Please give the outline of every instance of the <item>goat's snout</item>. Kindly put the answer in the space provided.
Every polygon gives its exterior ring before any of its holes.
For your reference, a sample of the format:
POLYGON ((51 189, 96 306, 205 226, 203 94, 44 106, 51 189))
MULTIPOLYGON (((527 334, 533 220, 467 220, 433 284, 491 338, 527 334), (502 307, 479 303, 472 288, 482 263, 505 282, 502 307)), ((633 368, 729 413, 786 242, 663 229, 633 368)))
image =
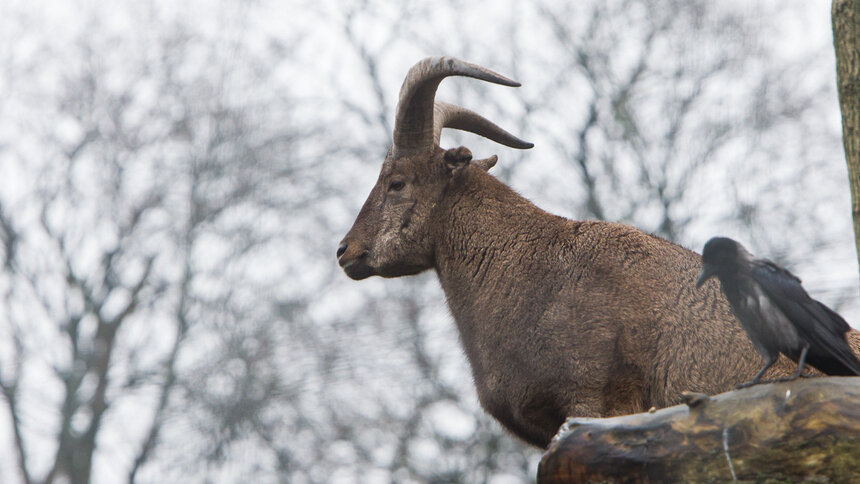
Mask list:
POLYGON ((362 244, 351 244, 345 241, 339 245, 337 252, 337 256, 340 266, 343 267, 357 260, 364 259, 369 255, 369 251, 359 246, 362 244))
POLYGON ((375 273, 367 263, 367 259, 369 255, 369 251, 361 246, 361 244, 351 244, 346 241, 342 241, 337 250, 337 256, 339 265, 346 273, 350 277, 357 280, 367 278, 375 273))

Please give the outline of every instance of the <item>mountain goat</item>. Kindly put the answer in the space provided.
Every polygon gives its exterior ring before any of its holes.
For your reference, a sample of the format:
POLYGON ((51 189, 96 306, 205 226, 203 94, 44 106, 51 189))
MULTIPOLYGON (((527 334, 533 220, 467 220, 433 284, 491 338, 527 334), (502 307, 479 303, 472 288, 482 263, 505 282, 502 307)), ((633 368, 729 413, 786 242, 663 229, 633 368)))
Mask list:
MULTIPOLYGON (((434 100, 437 87, 446 76, 465 76, 508 86, 520 85, 490 70, 449 57, 432 57, 412 66, 401 89, 391 146, 376 183, 337 252, 339 263, 348 276, 359 281, 370 276, 399 277, 435 268, 469 360, 481 405, 510 431, 530 443, 544 448, 567 416, 598 417, 632 413, 675 404, 684 390, 711 394, 725 391, 753 376, 762 363, 734 317, 714 280, 699 289, 694 286, 702 263, 699 254, 620 223, 569 220, 541 210, 488 173, 497 158, 474 160, 466 147, 445 150, 438 145, 442 128, 466 130, 520 150, 533 147, 472 111, 434 100)), ((770 374, 790 374, 793 367, 782 360, 770 374)), ((849 336, 856 352, 859 342, 856 331, 849 336)))

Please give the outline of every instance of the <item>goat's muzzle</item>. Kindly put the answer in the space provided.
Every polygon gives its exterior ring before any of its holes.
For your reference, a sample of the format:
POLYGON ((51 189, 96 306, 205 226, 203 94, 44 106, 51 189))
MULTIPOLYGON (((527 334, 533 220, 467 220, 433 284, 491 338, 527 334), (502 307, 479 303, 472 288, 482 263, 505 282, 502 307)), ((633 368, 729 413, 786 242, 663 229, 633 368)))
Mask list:
POLYGON ((350 245, 347 241, 342 241, 337 250, 338 263, 348 276, 355 280, 360 280, 375 275, 375 271, 368 265, 367 261, 369 253, 367 250, 362 248, 357 244, 350 245))

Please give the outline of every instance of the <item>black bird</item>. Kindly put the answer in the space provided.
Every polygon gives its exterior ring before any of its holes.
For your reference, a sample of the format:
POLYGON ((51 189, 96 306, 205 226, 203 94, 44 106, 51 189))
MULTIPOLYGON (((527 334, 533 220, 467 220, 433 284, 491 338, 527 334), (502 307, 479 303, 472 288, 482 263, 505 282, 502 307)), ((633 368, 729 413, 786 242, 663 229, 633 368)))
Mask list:
POLYGON ((803 288, 800 279, 767 259, 755 259, 739 242, 723 237, 714 237, 705 244, 702 257, 703 266, 696 283, 697 288, 714 275, 720 280, 722 289, 734 313, 756 349, 767 362, 751 381, 738 386, 738 388, 760 383, 760 378, 777 360, 781 352, 799 364, 793 376, 776 381, 792 380, 801 377, 805 362, 828 375, 860 375, 860 363, 844 338, 850 327, 841 316, 820 302, 811 298, 803 288))

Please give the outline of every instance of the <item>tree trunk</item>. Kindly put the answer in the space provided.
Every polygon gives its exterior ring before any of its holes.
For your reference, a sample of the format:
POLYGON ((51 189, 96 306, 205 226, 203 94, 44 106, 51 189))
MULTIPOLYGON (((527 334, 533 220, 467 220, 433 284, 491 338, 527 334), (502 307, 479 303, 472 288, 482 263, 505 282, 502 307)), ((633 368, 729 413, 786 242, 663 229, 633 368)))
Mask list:
POLYGON ((851 193, 855 240, 858 256, 860 260, 860 0, 832 0, 832 22, 837 72, 837 85, 842 116, 843 134, 843 141, 848 171, 851 193))
POLYGON ((602 419, 572 418, 567 421, 543 457, 538 470, 538 483, 630 482, 635 483, 753 481, 758 482, 790 482, 810 479, 814 482, 856 482, 860 473, 860 377, 816 377, 784 383, 766 384, 709 397, 698 394, 685 395, 686 405, 679 405, 654 412, 602 419))

